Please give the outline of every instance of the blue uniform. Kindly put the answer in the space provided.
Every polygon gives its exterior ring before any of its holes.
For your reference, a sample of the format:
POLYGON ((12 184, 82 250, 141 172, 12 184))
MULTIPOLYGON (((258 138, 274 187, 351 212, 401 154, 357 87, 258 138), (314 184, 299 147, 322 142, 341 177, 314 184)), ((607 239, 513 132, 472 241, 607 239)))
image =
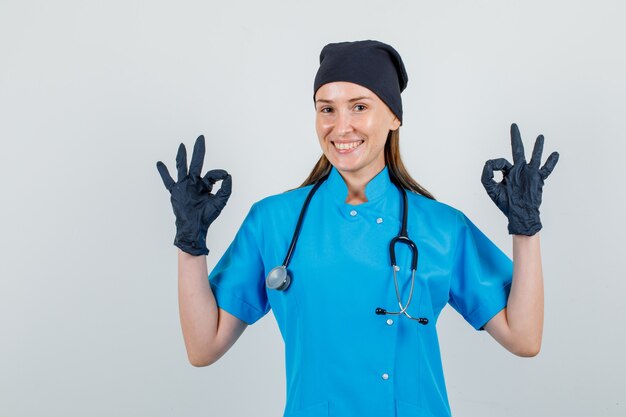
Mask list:
MULTIPOLYGON (((208 277, 218 306, 251 325, 272 309, 285 344, 287 395, 284 417, 437 417, 450 415, 435 324, 443 307, 449 302, 474 328, 479 329, 506 305, 512 277, 512 261, 460 212, 448 205, 408 192, 408 234, 418 247, 419 255, 413 298, 407 311, 411 316, 429 318, 429 324, 423 325, 404 316, 376 315, 375 308, 381 307, 391 311, 399 311, 390 262, 389 241, 399 233, 401 223, 402 195, 393 184, 386 167, 367 184, 365 191, 367 202, 357 205, 346 204, 348 189, 341 175, 333 168, 328 178, 312 198, 289 269, 293 279, 286 292, 266 289, 265 276, 274 267, 282 264, 291 240, 300 210, 311 186, 268 197, 253 205, 230 246, 208 277)), ((410 287, 410 251, 406 245, 397 245, 398 280, 405 305, 410 287)))

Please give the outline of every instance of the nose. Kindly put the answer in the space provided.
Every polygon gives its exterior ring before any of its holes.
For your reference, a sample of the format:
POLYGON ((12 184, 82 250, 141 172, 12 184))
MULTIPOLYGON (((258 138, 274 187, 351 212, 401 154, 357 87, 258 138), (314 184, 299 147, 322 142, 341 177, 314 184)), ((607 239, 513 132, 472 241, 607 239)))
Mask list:
POLYGON ((349 133, 353 132, 354 128, 353 130, 351 115, 347 112, 343 111, 339 111, 337 115, 335 127, 336 132, 338 136, 344 136, 349 133))

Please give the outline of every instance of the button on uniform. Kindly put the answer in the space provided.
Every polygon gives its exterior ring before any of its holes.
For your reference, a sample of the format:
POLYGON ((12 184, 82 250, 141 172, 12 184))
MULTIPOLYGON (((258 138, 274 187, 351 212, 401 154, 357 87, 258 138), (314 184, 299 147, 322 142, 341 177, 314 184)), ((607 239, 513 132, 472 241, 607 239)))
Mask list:
POLYGON ((382 375, 382 379, 387 380, 389 379, 389 375, 387 373, 383 373, 382 375))
POLYGON ((357 215, 357 211, 355 210, 351 210, 350 213, 350 215, 354 217, 355 216, 357 215))
POLYGON ((376 221, 379 225, 380 224, 383 222, 383 219, 379 217, 379 218, 376 219, 376 221))
POLYGON ((386 322, 387 324, 391 326, 394 322, 393 319, 388 319, 386 322))

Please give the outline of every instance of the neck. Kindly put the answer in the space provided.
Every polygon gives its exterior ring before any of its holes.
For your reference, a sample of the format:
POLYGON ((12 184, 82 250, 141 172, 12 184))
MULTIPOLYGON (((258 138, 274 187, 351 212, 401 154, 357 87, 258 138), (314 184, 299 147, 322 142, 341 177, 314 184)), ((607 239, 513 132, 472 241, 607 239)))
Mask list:
POLYGON ((346 180, 346 184, 348 189, 348 195, 346 199, 346 203, 354 205, 363 203, 368 201, 365 192, 365 188, 370 179, 366 180, 359 179, 354 181, 349 181, 344 175, 344 180, 346 180))
POLYGON ((344 180, 348 189, 348 194, 345 202, 349 204, 355 205, 367 202, 368 200, 365 191, 367 185, 384 167, 384 165, 377 170, 373 170, 366 172, 339 172, 344 180))

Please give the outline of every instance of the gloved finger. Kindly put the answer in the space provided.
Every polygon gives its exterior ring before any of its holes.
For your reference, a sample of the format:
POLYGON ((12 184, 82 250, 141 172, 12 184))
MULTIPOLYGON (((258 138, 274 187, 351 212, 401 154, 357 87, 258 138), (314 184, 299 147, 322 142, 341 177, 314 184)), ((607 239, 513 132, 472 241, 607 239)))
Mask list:
POLYGON ((483 185, 488 192, 494 189, 498 184, 494 179, 494 171, 502 171, 506 175, 512 166, 509 161, 503 158, 499 158, 486 161, 482 174, 481 181, 483 185))
POLYGON ((524 149, 519 130, 518 126, 514 122, 511 126, 511 142, 513 158, 513 164, 517 165, 518 163, 522 164, 526 162, 524 153, 524 149))
POLYGON ((181 182, 187 175, 187 165, 186 150, 185 146, 182 142, 179 147, 176 159, 176 164, 178 172, 178 182, 181 182))
POLYGON ((225 170, 219 169, 215 169, 207 172, 202 179, 203 184, 210 192, 213 186, 217 181, 222 180, 228 176, 228 174, 225 170))
POLYGON ((232 190, 232 176, 227 174, 227 176, 223 178, 220 189, 216 192, 216 198, 218 202, 220 210, 224 207, 231 194, 232 190))
POLYGON ((205 154, 205 140, 203 135, 200 135, 197 139, 194 146, 192 157, 189 169, 189 175, 193 177, 199 177, 201 173, 204 158, 205 154))
POLYGON ((546 162, 540 171, 541 178, 544 180, 548 177, 554 168, 558 161, 559 157, 559 153, 557 152, 553 152, 548 158, 546 162))
POLYGON ((532 157, 529 163, 529 166, 534 169, 539 169, 540 164, 541 160, 541 156, 543 151, 544 139, 544 135, 539 135, 536 140, 533 150, 532 157))
POLYGON ((159 161, 158 161, 156 165, 164 184, 167 190, 170 191, 173 186, 175 182, 172 177, 171 177, 167 168, 163 162, 159 161))
POLYGON ((509 161, 504 158, 496 158, 498 159, 493 159, 486 161, 483 171, 482 178, 483 182, 492 180, 494 176, 493 173, 495 171, 502 171, 506 175, 513 166, 509 161))

